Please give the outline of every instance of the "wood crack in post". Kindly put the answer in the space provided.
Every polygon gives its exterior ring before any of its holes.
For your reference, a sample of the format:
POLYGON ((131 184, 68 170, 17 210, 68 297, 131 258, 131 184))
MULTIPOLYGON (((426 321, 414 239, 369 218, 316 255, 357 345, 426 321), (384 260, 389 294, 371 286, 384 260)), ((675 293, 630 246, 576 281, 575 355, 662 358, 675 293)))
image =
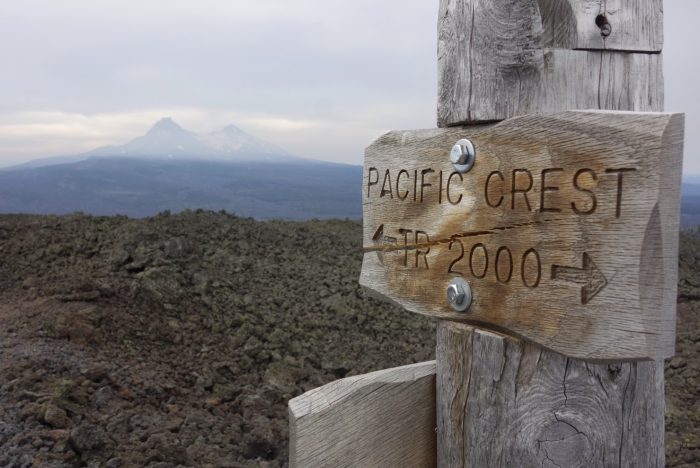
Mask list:
POLYGON ((474 6, 472 6, 472 21, 470 33, 469 48, 469 71, 470 75, 469 84, 469 101, 467 105, 467 112, 468 120, 471 120, 471 104, 473 92, 473 69, 474 71, 473 62, 473 41, 475 25, 475 17, 474 6))
POLYGON ((622 467, 623 455, 623 450, 626 446, 625 433, 626 426, 625 415, 626 417, 625 409, 627 398, 629 385, 632 379, 633 372, 636 373, 636 366, 629 366, 628 372, 628 377, 623 391, 622 391, 621 414, 620 429, 621 429, 619 446, 618 459, 618 466, 622 467))
POLYGON ((568 402, 567 387, 566 380, 568 376, 570 362, 570 358, 566 358, 566 360, 562 385, 564 397, 565 397, 564 406, 566 406, 568 402))
POLYGON ((598 75, 597 99, 598 109, 603 109, 602 96, 602 91, 603 69, 604 54, 601 50, 600 55, 600 61, 598 75))

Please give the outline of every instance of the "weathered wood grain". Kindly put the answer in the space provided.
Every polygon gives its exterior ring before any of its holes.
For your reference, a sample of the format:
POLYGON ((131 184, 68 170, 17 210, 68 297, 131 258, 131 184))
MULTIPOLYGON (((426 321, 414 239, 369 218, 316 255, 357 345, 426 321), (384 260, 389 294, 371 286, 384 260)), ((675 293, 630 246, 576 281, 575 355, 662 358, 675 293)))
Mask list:
MULTIPOLYGON (((439 467, 521 466, 557 466, 664 467, 664 410, 663 365, 660 361, 596 364, 573 360, 519 339, 476 330, 466 325, 442 322, 439 326, 437 391, 439 467)), ((506 0, 441 0, 438 30, 438 126, 495 121, 534 112, 555 112, 575 108, 644 111, 663 111, 662 42, 662 0, 536 0, 506 0), (593 26, 599 13, 605 14, 612 33, 604 39, 593 26)), ((641 257, 646 263, 639 269, 647 272, 664 256, 661 267, 675 277, 673 253, 653 248, 641 257)), ((644 249, 654 245, 673 249, 674 226, 661 233, 652 221, 644 249)), ((672 291, 658 289, 641 299, 664 315, 672 291)), ((661 167, 658 176, 663 187, 678 187, 680 172, 661 167)), ((505 313, 532 314, 533 308, 512 303, 505 313)), ((661 212, 678 203, 674 195, 658 199, 661 212)))
POLYGON ((661 111, 663 106, 663 84, 661 55, 662 31, 661 0, 607 0, 607 17, 613 28, 613 33, 604 40, 594 21, 606 2, 582 0, 442 0, 440 4, 438 55, 438 125, 442 127, 499 120, 518 115, 574 109, 595 109, 645 111, 661 111), (618 50, 644 51, 640 53, 625 53, 618 50))
POLYGON ((556 114, 517 117, 492 126, 387 133, 367 149, 364 170, 364 258, 360 284, 413 312, 504 329, 566 355, 585 359, 648 359, 668 357, 674 353, 680 179, 682 162, 683 114, 569 111, 556 114), (455 172, 448 157, 451 148, 460 138, 468 138, 475 144, 477 155, 474 168, 463 176, 455 172), (454 312, 446 298, 447 284, 458 275, 471 283, 474 299, 469 312, 454 312))
POLYGON ((534 20, 536 25, 538 19, 542 26, 541 46, 547 48, 609 50, 618 50, 636 52, 656 53, 661 52, 663 43, 663 0, 537 0, 540 18, 534 20), (610 28, 610 33, 607 37, 601 33, 601 25, 595 22, 599 15, 603 15, 610 28))
POLYGON ((463 324, 440 322, 438 327, 437 374, 438 467, 462 467, 664 467, 663 429, 664 417, 663 362, 592 364, 568 358, 514 338, 475 329, 463 324))
POLYGON ((290 467, 432 467, 436 464, 435 397, 435 362, 431 361, 342 379, 305 393, 289 402, 290 424, 290 467))

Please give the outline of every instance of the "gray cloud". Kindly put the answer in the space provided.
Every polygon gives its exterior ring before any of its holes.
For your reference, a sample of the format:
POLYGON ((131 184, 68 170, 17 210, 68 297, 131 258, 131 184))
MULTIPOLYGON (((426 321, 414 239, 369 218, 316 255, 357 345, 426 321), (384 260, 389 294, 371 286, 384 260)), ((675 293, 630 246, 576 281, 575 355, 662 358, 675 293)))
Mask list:
MULTIPOLYGON (((0 62, 7 65, 0 69, 0 165, 45 155, 80 152, 102 144, 120 143, 145 131, 152 122, 165 114, 196 131, 208 131, 232 122, 299 155, 361 164, 364 147, 387 129, 435 127, 437 1, 415 0, 273 0, 187 1, 165 0, 134 1, 30 0, 23 2, 5 2, 0 8, 0 62)), ((690 156, 700 145, 695 136, 700 119, 691 108, 699 106, 693 81, 699 62, 688 52, 692 20, 700 7, 695 0, 666 0, 666 65, 668 109, 688 111, 687 172, 700 172, 700 163, 690 156)))

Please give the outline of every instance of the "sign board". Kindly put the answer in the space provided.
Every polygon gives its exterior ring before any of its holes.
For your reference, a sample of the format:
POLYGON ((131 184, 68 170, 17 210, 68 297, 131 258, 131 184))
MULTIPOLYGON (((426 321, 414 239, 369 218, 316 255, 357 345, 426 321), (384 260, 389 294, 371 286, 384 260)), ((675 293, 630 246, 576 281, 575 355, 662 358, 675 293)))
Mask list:
POLYGON ((512 333, 568 356, 589 359, 655 359, 673 356, 675 339, 679 212, 684 118, 682 114, 572 111, 548 115, 532 115, 514 118, 492 125, 387 133, 366 149, 363 180, 364 256, 360 284, 413 312, 445 319, 468 322, 512 333), (457 313, 447 300, 447 287, 456 276, 469 282, 473 297, 469 310, 457 313), (477 156, 470 171, 458 173, 450 160, 450 150, 460 138, 472 141, 477 156))

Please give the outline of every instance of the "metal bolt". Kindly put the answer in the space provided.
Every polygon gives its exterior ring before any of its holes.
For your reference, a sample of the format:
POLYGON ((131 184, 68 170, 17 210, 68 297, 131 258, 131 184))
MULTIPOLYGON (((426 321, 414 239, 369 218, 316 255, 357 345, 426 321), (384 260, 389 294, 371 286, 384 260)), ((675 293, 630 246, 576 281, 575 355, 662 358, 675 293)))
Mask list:
POLYGON ((465 295, 460 285, 454 284, 450 284, 448 287, 448 291, 447 293, 450 304, 455 305, 461 303, 464 299, 465 295))
POLYGON ((471 141, 467 139, 460 139, 453 147, 450 154, 450 159, 456 171, 460 173, 465 173, 472 169, 475 162, 475 149, 471 141))
POLYGON ((472 298, 472 294, 470 286, 468 282, 462 278, 455 278, 449 283, 447 290, 447 299, 452 308, 460 312, 466 311, 471 306, 472 298))
POLYGON ((603 37, 607 37, 611 35, 612 29, 611 25, 608 23, 601 26, 601 34, 603 37))

